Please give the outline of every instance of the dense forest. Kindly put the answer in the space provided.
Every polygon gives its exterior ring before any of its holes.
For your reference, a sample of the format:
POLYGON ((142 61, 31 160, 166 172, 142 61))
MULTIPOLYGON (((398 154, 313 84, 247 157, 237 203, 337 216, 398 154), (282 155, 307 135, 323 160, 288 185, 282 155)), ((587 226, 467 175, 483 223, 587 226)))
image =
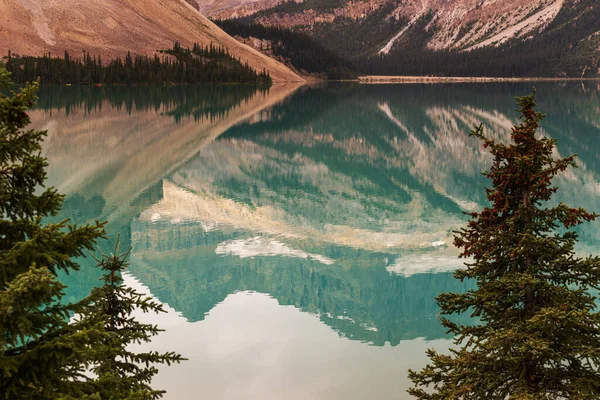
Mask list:
POLYGON ((389 55, 365 57, 354 61, 362 73, 388 75, 429 75, 452 76, 556 76, 587 77, 594 76, 600 67, 600 33, 600 7, 594 5, 595 0, 582 0, 576 4, 563 7, 555 19, 543 33, 528 40, 516 39, 507 42, 497 47, 488 47, 470 51, 435 51, 425 48, 431 34, 424 30, 434 16, 430 14, 422 17, 403 37, 389 55))
POLYGON ((231 20, 219 20, 213 21, 231 36, 238 36, 246 38, 252 37, 270 42, 270 50, 274 56, 280 57, 292 64, 296 68, 329 79, 352 79, 357 77, 349 61, 323 46, 310 36, 304 33, 291 31, 292 30, 276 27, 268 27, 241 19, 233 19, 231 20))
POLYGON ((271 79, 266 70, 258 73, 247 64, 231 56, 226 49, 213 45, 202 47, 195 43, 192 49, 182 47, 177 41, 172 49, 162 50, 162 56, 133 56, 129 52, 123 60, 117 58, 104 63, 101 57, 97 57, 85 52, 81 57, 73 57, 66 51, 63 57, 54 57, 48 54, 41 57, 15 56, 9 52, 6 62, 6 67, 12 74, 13 79, 17 84, 32 81, 40 77, 43 83, 56 84, 99 84, 122 85, 158 84, 242 83, 263 84, 271 84, 271 79))
POLYGON ((355 20, 351 18, 341 16, 336 18, 332 24, 322 23, 316 24, 311 28, 311 32, 319 43, 331 43, 330 48, 334 50, 339 54, 352 60, 361 60, 371 55, 378 50, 382 48, 385 43, 405 26, 409 23, 409 19, 401 16, 397 18, 386 18, 394 9, 394 4, 388 4, 368 14, 362 19, 355 20))
MULTIPOLYGON (((431 27, 436 16, 434 12, 425 13, 396 42, 388 55, 381 55, 377 52, 398 32, 407 25, 408 21, 405 17, 389 18, 396 5, 391 3, 369 13, 363 19, 355 19, 341 15, 330 22, 321 22, 293 28, 293 32, 307 35, 339 57, 349 60, 356 71, 361 74, 384 75, 492 76, 506 77, 549 76, 589 77, 597 76, 600 68, 600 6, 597 0, 580 0, 575 2, 565 2, 554 20, 541 32, 526 40, 515 38, 495 47, 489 47, 468 51, 461 49, 435 51, 428 48, 427 44, 436 33, 431 27)), ((346 0, 315 1, 307 0, 301 3, 288 1, 268 10, 261 11, 241 20, 247 24, 281 15, 295 15, 309 10, 326 11, 342 5, 346 0)), ((468 32, 470 26, 464 26, 462 34, 468 32)))
MULTIPOLYGON (((404 18, 386 18, 394 8, 391 3, 357 20, 341 16, 330 22, 316 23, 310 26, 287 29, 262 25, 255 22, 266 10, 244 18, 214 21, 231 36, 260 40, 260 51, 296 68, 300 72, 331 80, 355 79, 358 75, 412 75, 526 77, 541 76, 564 77, 594 77, 600 74, 600 7, 596 0, 582 0, 572 3, 565 3, 556 17, 543 31, 527 40, 516 38, 495 47, 487 47, 469 51, 464 49, 432 50, 427 45, 436 33, 430 28, 436 15, 432 12, 425 14, 405 32, 386 56, 376 51, 409 22, 404 18)), ((266 71, 255 71, 247 64, 231 56, 226 49, 212 45, 204 47, 183 48, 176 42, 173 47, 154 56, 129 54, 123 59, 104 60, 87 52, 74 56, 66 52, 62 58, 48 54, 41 57, 7 55, 6 66, 18 84, 41 77, 43 83, 68 84, 102 84, 107 85, 232 83, 270 84, 271 79, 266 71)), ((291 1, 285 2, 268 11, 292 14, 310 9, 327 10, 339 5, 346 0, 336 0, 320 3, 313 0, 307 0, 301 3, 291 1)))

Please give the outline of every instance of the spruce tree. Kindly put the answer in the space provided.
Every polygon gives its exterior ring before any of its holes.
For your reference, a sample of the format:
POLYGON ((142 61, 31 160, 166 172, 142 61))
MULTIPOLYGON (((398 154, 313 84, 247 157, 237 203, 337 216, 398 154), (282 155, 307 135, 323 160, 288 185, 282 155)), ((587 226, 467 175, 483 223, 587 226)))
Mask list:
POLYGON ((160 398, 166 392, 153 389, 150 385, 152 378, 159 370, 153 364, 167 364, 178 363, 185 359, 173 352, 159 353, 154 351, 144 352, 136 352, 134 346, 149 342, 156 335, 163 331, 155 325, 140 323, 132 314, 136 311, 158 313, 164 312, 162 304, 130 287, 124 286, 122 274, 128 267, 128 258, 130 251, 120 254, 118 239, 113 254, 104 255, 98 260, 98 265, 104 273, 102 278, 103 286, 93 289, 88 300, 88 306, 82 311, 81 320, 90 325, 101 323, 109 334, 95 356, 97 361, 91 370, 96 377, 95 381, 100 399, 120 399, 151 400, 160 398))
POLYGON ((556 175, 575 165, 574 156, 555 159, 555 140, 535 135, 544 116, 535 110, 535 94, 517 99, 523 121, 512 129, 512 144, 503 144, 486 137, 481 126, 472 132, 494 156, 493 166, 484 174, 491 180, 492 187, 486 189, 490 206, 472 214, 467 227, 455 232, 455 245, 462 250, 461 257, 468 259, 465 269, 457 270, 455 276, 458 280, 474 279, 478 287, 465 293, 443 293, 437 299, 443 316, 440 321, 455 337, 455 347, 447 355, 431 350, 427 352, 432 363, 419 372, 410 371, 409 375, 415 385, 408 392, 419 399, 479 399, 484 400, 525 399, 600 399, 600 318, 593 293, 600 288, 600 259, 596 257, 577 258, 574 249, 578 236, 571 229, 584 222, 593 220, 598 216, 580 208, 573 208, 561 203, 550 207, 550 202, 557 189, 551 182, 556 175), (473 318, 472 325, 463 325, 452 322, 448 315, 470 312, 473 318))
POLYGON ((47 132, 25 128, 31 122, 27 112, 34 105, 39 82, 28 84, 18 93, 3 94, 12 84, 9 73, 0 65, 0 399, 116 399, 146 400, 159 398, 163 392, 154 390, 148 385, 157 369, 149 364, 179 362, 182 358, 177 353, 133 353, 128 345, 149 341, 160 330, 155 326, 138 323, 132 314, 135 307, 145 311, 162 311, 161 305, 122 285, 121 273, 126 266, 125 255, 105 257, 98 263, 106 272, 102 287, 93 290, 89 297, 75 304, 62 302, 65 286, 56 278, 59 272, 69 273, 80 269, 74 258, 86 255, 104 235, 104 223, 81 226, 69 225, 67 220, 57 223, 46 223, 46 217, 57 216, 64 198, 53 188, 43 189, 46 178, 47 161, 41 154, 41 143, 47 132))
POLYGON ((104 335, 101 325, 69 324, 69 316, 78 310, 76 305, 60 303, 64 287, 56 278, 58 271, 69 272, 79 269, 73 258, 83 256, 104 233, 103 224, 99 223, 79 227, 67 225, 67 221, 56 223, 45 223, 44 218, 57 215, 64 197, 53 188, 43 189, 46 176, 47 161, 41 155, 41 143, 47 132, 25 128, 31 122, 27 112, 35 103, 38 83, 28 84, 17 93, 8 91, 11 82, 9 73, 0 64, 0 399, 49 399, 64 396, 78 396, 90 389, 89 382, 84 377, 85 369, 93 354, 89 349, 101 342, 104 335))

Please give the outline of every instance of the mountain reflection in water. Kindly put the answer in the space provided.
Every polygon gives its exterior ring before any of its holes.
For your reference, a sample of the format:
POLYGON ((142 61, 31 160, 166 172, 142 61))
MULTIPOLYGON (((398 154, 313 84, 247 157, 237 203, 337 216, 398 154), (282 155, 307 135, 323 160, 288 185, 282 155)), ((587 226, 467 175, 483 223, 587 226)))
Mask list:
MULTIPOLYGON (((492 160, 468 131, 482 122, 488 135, 507 142, 515 117, 513 96, 527 94, 532 88, 523 84, 380 85, 331 84, 317 87, 275 86, 268 90, 226 86, 173 88, 47 88, 40 95, 42 101, 32 115, 35 125, 50 130, 44 151, 50 162, 49 181, 67 195, 63 214, 78 222, 109 219, 108 234, 133 249, 127 283, 143 288, 169 307, 169 316, 150 321, 166 323, 171 328, 153 344, 181 352, 192 360, 158 375, 158 386, 168 388, 171 398, 192 398, 196 390, 220 398, 287 396, 286 386, 299 398, 364 398, 369 382, 376 383, 379 396, 404 398, 406 368, 423 366, 426 340, 443 349, 449 342, 438 320, 435 298, 441 292, 470 290, 472 282, 458 283, 451 273, 463 263, 452 243, 452 231, 466 223, 464 212, 480 209, 486 204, 483 189, 487 182, 481 173, 492 160), (215 370, 232 368, 233 359, 240 370, 238 391, 226 388, 228 383, 213 376, 215 370), (340 368, 328 382, 298 371, 302 367, 325 373, 324 368, 340 368), (239 348, 253 322, 263 325, 255 341, 239 348), (278 346, 284 323, 308 335, 287 333, 284 348, 278 346), (349 366, 353 361, 370 366, 371 381, 349 366), (254 366, 246 357, 274 356, 278 361, 254 366), (284 386, 256 376, 255 368, 288 384, 284 386), (357 342, 353 345, 339 344, 329 336, 332 331, 339 337, 357 342), (284 350, 307 358, 294 367, 295 358, 279 354, 284 350), (382 348, 379 354, 363 348, 367 344, 382 348), (311 340, 316 352, 305 349, 304 339, 311 340), (205 379, 192 378, 194 371, 204 373, 205 379), (389 379, 391 371, 401 378, 389 379)), ((600 109, 597 86, 537 84, 541 111, 548 114, 542 133, 557 139, 560 155, 578 153, 580 168, 558 178, 558 200, 600 211, 600 168, 597 150, 600 139, 600 109)), ((72 298, 80 298, 97 282, 98 273, 87 260, 81 272, 65 278, 72 298)), ((581 227, 581 253, 597 253, 600 237, 597 223, 581 227)), ((467 323, 468 315, 457 319, 467 323)))

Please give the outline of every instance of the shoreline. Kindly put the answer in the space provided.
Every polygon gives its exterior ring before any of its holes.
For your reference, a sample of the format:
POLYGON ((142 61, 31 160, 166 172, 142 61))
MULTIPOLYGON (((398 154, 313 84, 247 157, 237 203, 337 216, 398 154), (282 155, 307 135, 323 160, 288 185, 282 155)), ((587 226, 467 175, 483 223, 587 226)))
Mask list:
POLYGON ((484 83, 496 82, 524 82, 547 81, 598 81, 600 78, 584 78, 562 77, 449 77, 427 76, 376 76, 370 75, 368 76, 360 76, 357 81, 366 84, 373 84, 396 83, 400 84, 415 83, 484 83))

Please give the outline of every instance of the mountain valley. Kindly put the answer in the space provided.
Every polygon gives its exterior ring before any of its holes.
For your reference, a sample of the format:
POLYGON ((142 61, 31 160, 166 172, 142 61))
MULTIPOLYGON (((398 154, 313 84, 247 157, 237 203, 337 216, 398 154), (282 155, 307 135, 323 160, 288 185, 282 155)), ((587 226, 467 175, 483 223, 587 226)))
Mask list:
POLYGON ((547 76, 590 76, 598 74, 600 65, 600 4, 592 0, 522 0, 516 6, 514 0, 462 0, 456 1, 434 0, 368 0, 364 1, 330 0, 278 1, 274 7, 272 0, 265 1, 229 0, 204 5, 205 15, 217 19, 238 19, 245 22, 285 28, 311 35, 324 46, 355 63, 361 73, 386 74, 418 74, 510 76, 532 75, 547 76), (474 63, 470 67, 444 68, 448 64, 474 63), (529 71, 524 71, 521 65, 527 65, 529 71), (448 58, 448 54, 463 54, 448 58))
POLYGON ((152 56, 159 50, 171 48, 176 40, 188 48, 197 43, 201 46, 216 45, 227 49, 232 56, 246 62, 257 71, 267 70, 275 81, 300 81, 304 80, 284 65, 241 43, 232 38, 183 0, 130 0, 126 1, 110 0, 91 2, 83 2, 72 0, 51 1, 23 0, 0 0, 0 55, 5 56, 9 50, 15 54, 35 56, 50 53, 55 56, 62 56, 65 50, 75 56, 87 53, 101 57, 106 60, 125 56, 129 50, 134 55, 152 56))

